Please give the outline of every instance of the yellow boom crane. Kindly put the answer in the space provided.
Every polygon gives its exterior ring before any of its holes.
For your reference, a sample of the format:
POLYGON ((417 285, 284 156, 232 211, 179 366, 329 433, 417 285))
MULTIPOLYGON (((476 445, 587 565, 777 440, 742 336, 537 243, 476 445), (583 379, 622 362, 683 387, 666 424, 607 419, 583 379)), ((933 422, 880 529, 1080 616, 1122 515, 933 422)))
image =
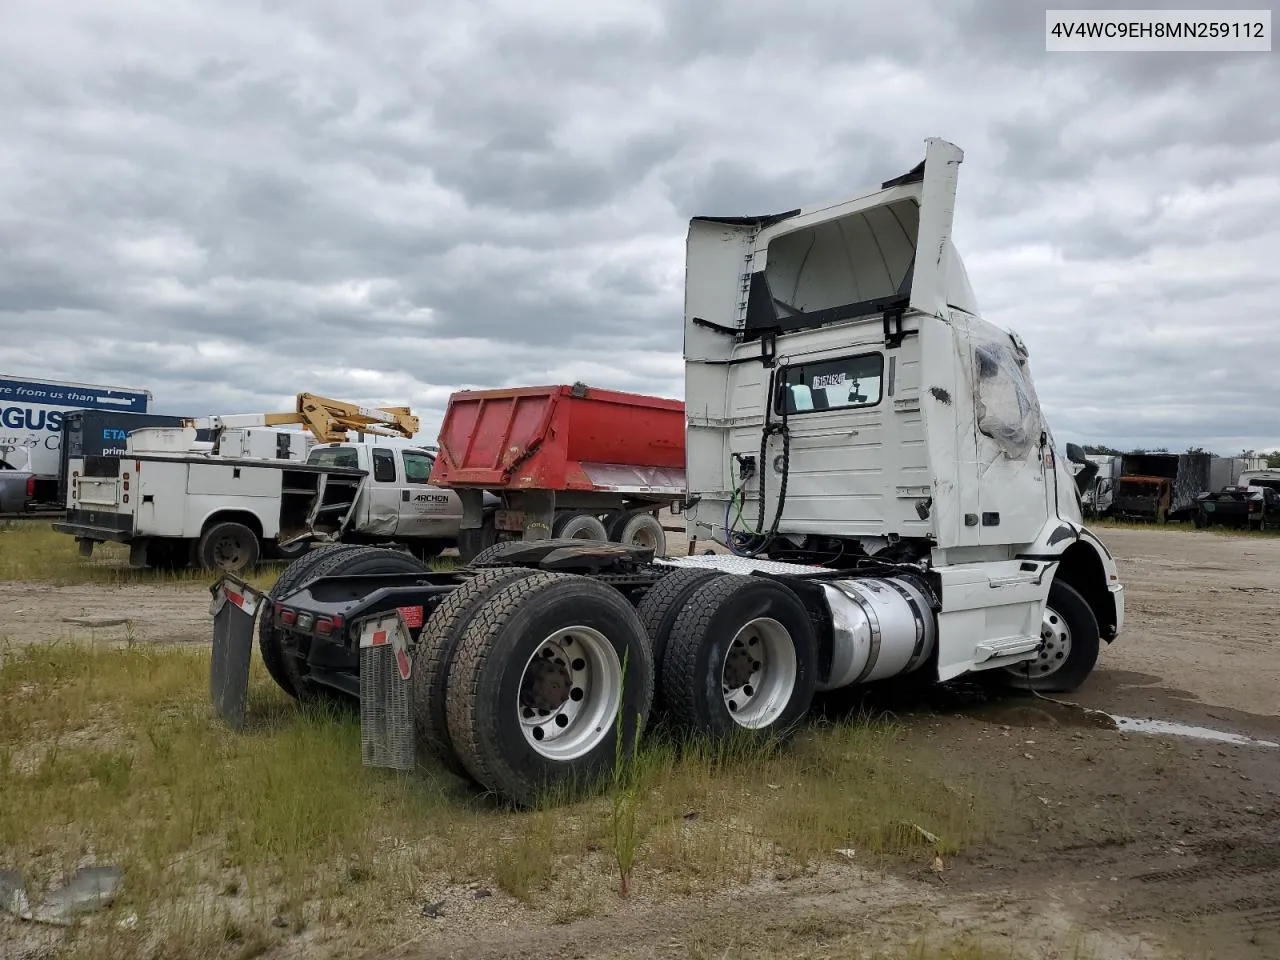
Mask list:
POLYGON ((347 441, 349 430, 385 436, 413 437, 419 429, 419 421, 409 407, 388 407, 372 408, 307 393, 298 393, 295 411, 285 412, 190 418, 183 422, 186 427, 219 430, 230 428, 302 425, 321 443, 347 441))

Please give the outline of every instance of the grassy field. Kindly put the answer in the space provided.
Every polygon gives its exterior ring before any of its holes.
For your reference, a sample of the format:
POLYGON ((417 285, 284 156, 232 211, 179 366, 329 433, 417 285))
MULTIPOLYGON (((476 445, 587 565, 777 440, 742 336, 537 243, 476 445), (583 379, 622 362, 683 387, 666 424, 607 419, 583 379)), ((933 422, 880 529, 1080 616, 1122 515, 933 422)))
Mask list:
MULTIPOLYGON (((129 550, 125 545, 111 543, 98 544, 90 558, 80 557, 77 543, 71 536, 55 532, 48 521, 21 520, 17 521, 0 521, 0 581, 42 581, 60 585, 88 583, 111 584, 153 584, 159 587, 209 583, 215 578, 206 570, 192 569, 177 571, 135 570, 128 567, 129 550)), ((267 587, 275 581, 284 564, 265 564, 249 579, 257 585, 267 587)))
POLYGON ((58 644, 8 650, 0 671, 0 865, 21 871, 33 896, 84 863, 118 864, 125 872, 123 895, 91 936, 68 935, 68 957, 134 956, 145 945, 164 956, 251 956, 284 937, 312 930, 375 945, 395 929, 395 921, 441 891, 474 885, 497 888, 564 921, 591 915, 604 898, 619 896, 619 863, 628 861, 632 896, 696 895, 764 875, 796 875, 850 847, 864 866, 907 853, 928 862, 979 838, 984 817, 978 801, 956 785, 933 781, 892 756, 897 730, 887 723, 844 722, 813 728, 788 747, 673 745, 658 734, 648 740, 630 773, 611 794, 521 813, 498 809, 457 780, 430 766, 406 775, 361 768, 358 720, 350 714, 299 711, 255 665, 250 704, 258 724, 250 734, 234 734, 213 720, 207 699, 207 654, 169 648, 108 649, 58 644), (137 916, 136 928, 120 929, 120 919, 137 916))
MULTIPOLYGON (((752 882, 808 875, 854 849, 859 867, 885 868, 906 858, 925 868, 979 843, 1000 819, 1003 801, 916 769, 898 748, 901 731, 889 721, 853 719, 815 723, 785 747, 672 742, 659 730, 650 732, 635 763, 620 766, 612 786, 586 801, 551 797, 543 810, 506 811, 433 765, 405 775, 361 767, 358 719, 350 713, 299 708, 269 680, 256 657, 251 682, 252 731, 237 735, 215 720, 207 699, 208 648, 59 642, 7 647, 0 627, 0 867, 20 872, 33 901, 81 865, 113 863, 125 871, 122 893, 110 910, 71 930, 21 927, 33 944, 76 959, 214 957, 234 960, 340 942, 344 953, 396 943, 427 903, 494 891, 535 922, 567 923, 607 913, 625 892, 641 904, 704 896, 752 882)), ((100 546, 91 559, 79 558, 73 541, 37 521, 0 525, 0 579, 185 589, 211 582, 209 572, 130 571, 124 547, 100 546)), ((848 930, 800 930, 784 925, 770 934, 747 930, 730 955, 722 939, 693 950, 696 956, 882 957, 886 960, 1010 960, 1033 955, 970 940, 926 942, 877 954, 848 930)), ((272 565, 254 575, 256 586, 269 587, 284 565, 272 565)))

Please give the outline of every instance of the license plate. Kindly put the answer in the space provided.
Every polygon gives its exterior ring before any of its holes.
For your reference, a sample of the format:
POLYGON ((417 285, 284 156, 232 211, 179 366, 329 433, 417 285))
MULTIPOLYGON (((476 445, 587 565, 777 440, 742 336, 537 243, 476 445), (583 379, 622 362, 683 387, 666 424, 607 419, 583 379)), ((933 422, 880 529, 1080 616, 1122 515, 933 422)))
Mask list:
POLYGON ((495 512, 495 527, 500 530, 512 532, 523 532, 525 525, 525 513, 521 511, 499 510, 495 512))
POLYGON ((397 608, 400 615, 403 619, 406 626, 412 629, 420 628, 423 624, 423 617, 424 611, 423 606, 407 606, 397 608))

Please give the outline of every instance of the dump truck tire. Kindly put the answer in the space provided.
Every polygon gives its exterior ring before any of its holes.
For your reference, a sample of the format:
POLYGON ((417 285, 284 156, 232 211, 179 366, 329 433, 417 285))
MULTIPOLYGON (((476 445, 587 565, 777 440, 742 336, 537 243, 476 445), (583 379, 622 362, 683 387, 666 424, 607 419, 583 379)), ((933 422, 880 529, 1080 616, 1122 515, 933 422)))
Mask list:
POLYGON ((232 521, 223 521, 211 525, 199 539, 196 554, 202 569, 234 573, 251 570, 256 567, 261 555, 261 545, 257 536, 248 526, 232 521))
POLYGON ((812 623, 801 600, 783 584, 751 576, 726 574, 703 583, 687 599, 673 622, 661 665, 663 693, 667 715, 674 725, 695 733, 719 737, 744 732, 764 737, 786 738, 798 727, 812 704, 817 684, 818 648, 812 623))
POLYGON ((645 595, 637 606, 637 611, 649 639, 655 665, 654 712, 665 712, 665 705, 662 683, 661 668, 671 630, 677 617, 692 594, 712 578, 722 575, 719 571, 703 568, 688 568, 669 573, 655 584, 645 595))
MULTIPOLYGON (((324 546, 308 553, 285 568, 269 592, 270 598, 282 598, 292 592, 310 577, 320 564, 328 562, 339 556, 350 556, 355 553, 366 553, 376 548, 358 545, 339 544, 324 546)), ((290 696, 297 698, 298 694, 285 664, 285 652, 282 646, 282 633, 274 626, 274 603, 268 602, 263 605, 258 627, 259 650, 267 670, 274 681, 290 696)))
POLYGON ((448 730, 458 757, 476 782, 515 806, 530 807, 549 792, 570 794, 599 785, 613 768, 618 752, 631 755, 648 715, 652 700, 654 667, 644 628, 633 608, 617 590, 583 576, 537 573, 500 588, 479 608, 464 631, 448 676, 448 730))
POLYGON ((568 538, 607 542, 609 538, 604 525, 599 518, 591 514, 580 512, 576 512, 563 515, 557 518, 553 526, 553 538, 568 538))
POLYGON ((1040 692, 1072 692, 1087 679, 1096 664, 1100 647, 1100 632, 1096 618, 1088 603, 1074 587, 1056 579, 1051 585, 1043 619, 1041 634, 1042 642, 1036 659, 1006 667, 1001 673, 1006 682, 1015 688, 1040 692))
POLYGON ((633 514, 621 525, 616 538, 616 542, 653 549, 655 557, 665 556, 666 546, 665 531, 660 520, 651 513, 633 514))
POLYGON ((415 727, 418 745, 429 756, 457 775, 469 779, 470 775, 457 757, 448 731, 447 686, 448 673, 464 630, 480 607, 496 592, 507 584, 538 573, 532 568, 499 567, 483 570, 461 585, 440 603, 424 625, 414 656, 412 675, 415 727))

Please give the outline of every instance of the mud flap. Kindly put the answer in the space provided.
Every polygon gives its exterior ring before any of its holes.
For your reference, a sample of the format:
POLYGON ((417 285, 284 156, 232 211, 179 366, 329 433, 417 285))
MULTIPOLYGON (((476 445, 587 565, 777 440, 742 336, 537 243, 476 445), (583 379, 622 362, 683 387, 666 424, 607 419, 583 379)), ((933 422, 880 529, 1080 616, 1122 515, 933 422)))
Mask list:
POLYGON ((213 618, 213 640, 210 673, 210 695, 219 716, 237 728, 242 728, 245 720, 248 679, 255 621, 264 596, 234 575, 225 575, 211 587, 212 599, 210 611, 213 618))
POLYGON ((410 633, 399 610, 368 618, 359 624, 360 650, 360 700, 362 765, 412 771, 415 765, 414 729, 410 685, 411 661, 408 652, 410 633))

